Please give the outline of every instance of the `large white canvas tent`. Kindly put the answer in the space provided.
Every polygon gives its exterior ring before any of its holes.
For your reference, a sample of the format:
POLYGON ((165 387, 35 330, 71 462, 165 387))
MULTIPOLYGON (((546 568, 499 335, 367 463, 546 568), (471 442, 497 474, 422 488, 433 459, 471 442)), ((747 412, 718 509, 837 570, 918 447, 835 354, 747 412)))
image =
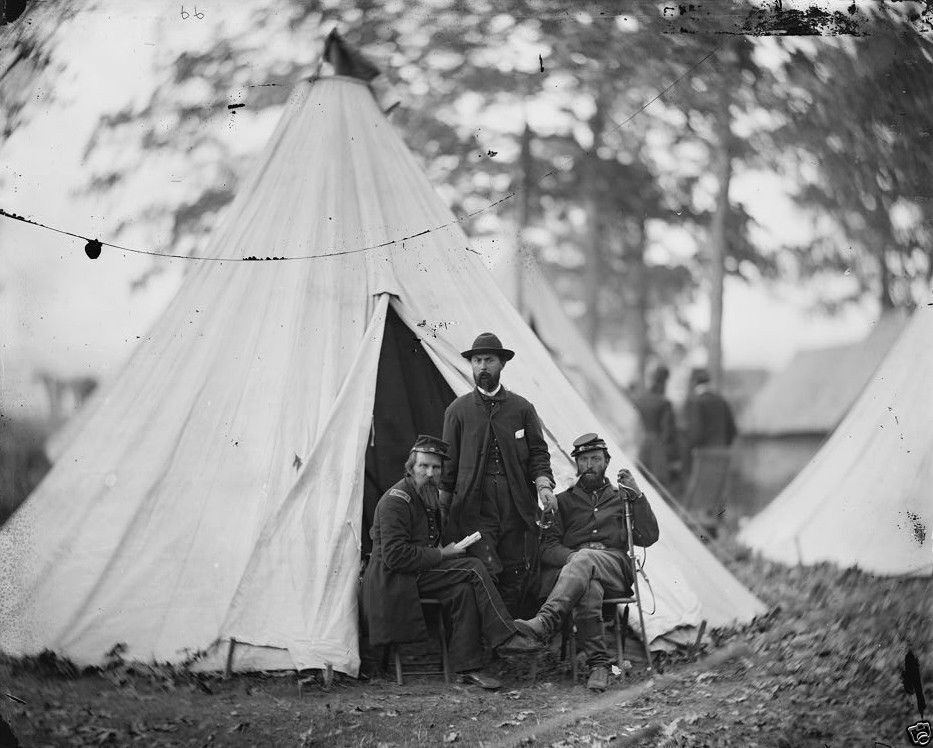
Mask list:
POLYGON ((855 566, 880 575, 930 575, 933 571, 933 344, 933 305, 919 308, 857 401, 817 455, 785 490, 741 531, 740 540, 769 558, 787 563, 814 563, 827 560, 844 567, 855 566))
MULTIPOLYGON (((416 432, 439 433, 445 403, 472 387, 468 364, 459 354, 480 331, 493 330, 518 354, 504 371, 503 382, 535 403, 545 426, 555 472, 562 487, 574 478, 566 447, 583 431, 607 431, 501 292, 405 145, 360 80, 337 76, 304 83, 295 91, 266 149, 178 293, 122 371, 91 403, 46 478, 0 533, 0 650, 18 656, 51 649, 79 664, 97 664, 118 641, 131 659, 180 662, 200 652, 199 667, 221 668, 234 638, 233 670, 331 667, 352 675, 358 672, 357 590, 366 503, 400 477, 404 458, 416 432), (229 261, 253 257, 285 258, 273 261, 229 261)), ((750 619, 764 608, 699 542, 641 478, 661 524, 661 541, 646 552, 655 608, 645 623, 651 639, 706 620, 712 627, 750 619)), ((613 468, 632 464, 610 435, 613 468)))
POLYGON ((561 370, 594 411, 600 413, 602 422, 610 430, 616 441, 627 454, 637 455, 643 436, 643 430, 638 412, 605 367, 580 330, 563 309, 560 298, 539 263, 530 255, 517 256, 513 252, 507 260, 498 262, 493 269, 493 274, 501 288, 550 353, 561 370))

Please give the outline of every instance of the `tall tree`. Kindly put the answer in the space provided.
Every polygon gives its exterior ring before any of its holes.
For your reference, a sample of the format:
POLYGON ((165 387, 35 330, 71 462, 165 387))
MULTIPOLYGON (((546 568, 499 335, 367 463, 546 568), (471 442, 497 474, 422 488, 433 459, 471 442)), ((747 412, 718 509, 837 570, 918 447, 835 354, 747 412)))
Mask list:
POLYGON ((920 33, 904 12, 883 4, 874 10, 874 26, 869 37, 826 41, 794 51, 786 61, 788 121, 782 133, 783 142, 797 155, 793 165, 802 184, 797 196, 800 206, 814 215, 819 233, 815 241, 797 249, 802 274, 849 272, 857 283, 849 294, 829 301, 843 304, 871 292, 883 310, 898 306, 910 307, 928 297, 933 276, 933 243, 930 228, 933 217, 933 72, 933 39, 920 33))

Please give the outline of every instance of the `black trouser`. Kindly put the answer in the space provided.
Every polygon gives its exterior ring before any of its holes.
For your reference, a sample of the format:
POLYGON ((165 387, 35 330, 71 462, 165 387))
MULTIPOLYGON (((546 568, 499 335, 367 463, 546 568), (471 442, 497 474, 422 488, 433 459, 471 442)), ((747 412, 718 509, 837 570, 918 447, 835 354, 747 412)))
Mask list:
POLYGON ((506 476, 487 474, 484 478, 480 509, 480 531, 483 539, 469 548, 468 554, 482 561, 493 580, 504 602, 513 616, 517 616, 526 574, 529 566, 528 529, 524 520, 518 512, 511 494, 506 476))
POLYGON ((417 583, 420 595, 439 599, 450 621, 449 650, 451 665, 454 671, 461 672, 477 669, 483 666, 484 655, 482 640, 492 647, 499 646, 516 631, 511 616, 483 564, 474 558, 464 557, 444 560, 438 567, 417 574, 417 583))

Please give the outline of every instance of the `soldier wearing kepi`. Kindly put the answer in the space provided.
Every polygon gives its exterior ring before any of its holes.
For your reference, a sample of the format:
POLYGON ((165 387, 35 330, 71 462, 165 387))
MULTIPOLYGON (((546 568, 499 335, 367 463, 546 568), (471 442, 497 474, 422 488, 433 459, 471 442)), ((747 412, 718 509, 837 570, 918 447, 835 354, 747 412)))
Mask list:
POLYGON ((447 459, 448 445, 435 437, 419 435, 405 464, 406 475, 383 495, 376 506, 372 528, 373 551, 363 576, 362 603, 368 626, 370 643, 375 645, 418 641, 428 637, 419 597, 439 598, 451 622, 449 653, 452 667, 464 680, 488 689, 499 688, 499 681, 482 670, 485 657, 482 639, 491 647, 512 652, 527 652, 540 648, 540 643, 516 632, 516 626, 482 563, 466 554, 453 543, 440 547, 440 519, 437 485, 443 462, 447 459))
POLYGON ((451 458, 445 465, 441 481, 442 508, 449 513, 448 537, 455 539, 479 530, 483 539, 471 547, 469 553, 482 561, 493 578, 507 606, 516 615, 531 562, 535 555, 537 538, 536 513, 538 506, 556 511, 556 500, 548 450, 537 413, 529 401, 500 385, 500 374, 506 363, 514 357, 514 352, 504 348, 496 335, 488 332, 478 335, 470 349, 461 353, 470 362, 476 387, 473 391, 456 399, 445 411, 443 439, 451 444, 451 458))
POLYGON ((601 607, 604 597, 631 595, 634 573, 626 553, 628 541, 625 519, 625 501, 632 503, 633 544, 646 547, 656 542, 659 536, 658 524, 649 504, 628 469, 619 470, 619 488, 614 487, 605 476, 610 457, 605 442, 594 433, 588 433, 575 440, 571 455, 576 460, 579 479, 573 487, 557 496, 559 508, 553 523, 542 534, 541 564, 559 568, 557 580, 536 616, 529 620, 516 620, 519 630, 547 642, 560 627, 563 616, 573 608, 578 640, 586 657, 589 670, 588 689, 603 690, 608 686, 611 656, 603 638, 601 607))

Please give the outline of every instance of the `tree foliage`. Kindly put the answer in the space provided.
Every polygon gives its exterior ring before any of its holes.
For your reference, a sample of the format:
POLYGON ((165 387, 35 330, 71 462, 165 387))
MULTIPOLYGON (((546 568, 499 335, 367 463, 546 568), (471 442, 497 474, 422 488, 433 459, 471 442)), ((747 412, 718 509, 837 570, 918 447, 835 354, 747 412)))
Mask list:
MULTIPOLYGON (((283 0, 249 6, 247 23, 218 23, 215 43, 177 55, 169 44, 156 63, 157 82, 144 103, 104 115, 86 150, 90 193, 121 195, 152 184, 141 213, 122 216, 118 230, 154 225, 161 248, 196 254, 231 198, 247 163, 262 144, 244 147, 236 135, 269 124, 297 80, 314 72, 325 35, 334 27, 382 68, 403 99, 392 117, 469 234, 520 235, 523 249, 542 260, 563 296, 582 301, 581 327, 591 341, 627 345, 635 351, 642 371, 651 357, 678 358, 707 333, 711 364, 719 366, 723 275, 752 280, 777 277, 786 262, 754 241, 754 219, 729 191, 732 178, 749 169, 784 169, 789 179, 801 181, 800 202, 819 214, 825 232, 806 248, 794 248, 803 273, 855 271, 861 293, 870 288, 885 304, 910 302, 931 273, 929 227, 929 42, 892 11, 879 11, 876 32, 862 39, 817 39, 809 44, 784 44, 785 62, 762 61, 759 40, 738 34, 716 35, 682 17, 675 35, 656 5, 626 4, 610 9, 587 3, 570 9, 555 0, 419 0, 412 3, 328 0, 313 4, 283 0), (702 295, 713 299, 710 325, 695 330, 684 308, 702 295), (524 122, 531 123, 528 156, 521 162, 524 122), (790 153, 796 154, 797 170, 787 168, 790 153)), ((741 29, 761 26, 739 2, 727 7, 741 29)), ((164 266, 157 264, 135 283, 140 287, 164 266)))
POLYGON ((817 218, 818 237, 811 245, 796 248, 803 274, 827 274, 849 271, 858 283, 842 302, 870 293, 878 299, 881 307, 912 306, 928 298, 933 277, 933 245, 930 226, 933 215, 933 73, 933 39, 917 32, 908 16, 879 5, 872 35, 796 50, 785 63, 788 120, 781 137, 794 151, 801 185, 797 195, 797 202, 817 218))

